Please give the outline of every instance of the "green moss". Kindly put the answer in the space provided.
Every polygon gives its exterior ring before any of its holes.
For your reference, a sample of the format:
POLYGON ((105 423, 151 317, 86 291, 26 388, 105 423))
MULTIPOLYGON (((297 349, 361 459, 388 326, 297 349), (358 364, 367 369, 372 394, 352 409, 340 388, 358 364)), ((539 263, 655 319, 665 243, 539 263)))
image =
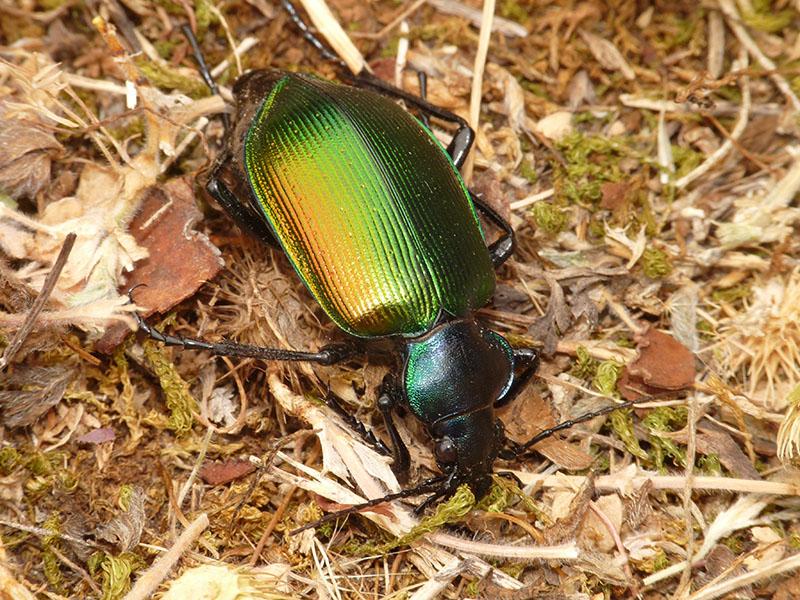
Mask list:
POLYGON ((61 526, 59 512, 53 512, 46 520, 43 524, 43 528, 53 533, 42 537, 42 556, 43 570, 45 577, 50 585, 58 594, 65 594, 60 567, 60 561, 56 553, 63 554, 64 550, 60 538, 61 526))
POLYGON ((653 572, 657 572, 666 568, 670 565, 669 559, 664 551, 659 547, 658 553, 653 560, 653 572))
POLYGON ((406 546, 412 543, 421 537, 438 529, 447 524, 461 521, 475 506, 475 496, 466 484, 460 486, 450 499, 439 504, 435 513, 424 518, 406 535, 378 546, 371 544, 359 545, 348 549, 355 555, 386 554, 399 547, 406 546))
POLYGON ((197 31, 198 37, 202 37, 212 23, 218 23, 219 21, 218 17, 210 10, 211 4, 206 0, 195 0, 195 14, 197 25, 197 31))
POLYGON ((673 271, 673 266, 668 257, 665 253, 657 249, 646 248, 639 260, 645 275, 651 279, 662 279, 668 276, 673 271))
POLYGON ((74 493, 79 488, 79 480, 75 475, 75 474, 67 470, 58 470, 56 474, 62 490, 68 494, 74 493))
POLYGON ((513 21, 519 24, 524 25, 531 16, 530 8, 525 6, 517 0, 504 0, 500 6, 499 11, 502 17, 513 21))
POLYGON ((742 533, 735 533, 731 535, 721 539, 720 543, 726 546, 731 550, 737 555, 742 554, 745 544, 742 533))
POLYGON ((173 51, 175 47, 181 44, 182 40, 177 37, 172 38, 174 39, 169 39, 161 41, 158 41, 153 44, 159 56, 163 59, 167 59, 171 56, 173 51))
POLYGON ((556 207, 552 204, 541 201, 533 204, 533 210, 534 220, 538 228, 551 233, 558 233, 566 230, 569 224, 569 218, 567 212, 556 207))
POLYGON ((575 131, 555 144, 565 158, 566 166, 560 163, 554 162, 554 185, 558 197, 582 206, 591 207, 602 198, 601 186, 605 183, 623 181, 625 177, 618 164, 622 158, 637 154, 626 140, 619 138, 609 138, 598 135, 585 135, 580 132, 575 131))
POLYGON ((129 484, 125 484, 120 487, 118 502, 118 507, 124 512, 128 512, 130 505, 130 499, 134 489, 133 485, 129 484))
MULTIPOLYGON (((652 431, 672 432, 683 428, 686 424, 688 412, 685 407, 674 408, 670 407, 661 407, 651 411, 642 421, 643 425, 652 431)), ((651 445, 650 459, 660 472, 665 472, 665 458, 670 457, 675 464, 686 467, 686 451, 685 446, 679 444, 671 439, 652 434, 648 437, 651 445)))
POLYGON ((187 433, 193 424, 192 410, 196 412, 198 408, 191 394, 188 383, 180 376, 174 364, 166 356, 164 346, 151 340, 144 342, 144 354, 159 379, 161 386, 166 398, 166 406, 170 413, 168 427, 179 435, 187 433))
POLYGON ((671 145, 673 159, 676 169, 675 178, 680 178, 686 175, 698 167, 704 159, 704 155, 702 153, 685 146, 671 145))
POLYGON ((712 297, 714 301, 735 304, 750 297, 752 292, 750 285, 740 283, 731 287, 714 290, 712 297))
POLYGON ((400 40, 400 36, 395 35, 391 38, 389 42, 380 52, 380 56, 385 58, 396 57, 400 40))
POLYGON ((9 446, 4 448, 0 449, 0 474, 4 475, 8 475, 23 463, 23 458, 19 451, 9 446))
POLYGON ((572 364, 570 374, 577 378, 584 379, 594 378, 594 377, 601 362, 591 357, 585 347, 579 345, 576 350, 576 357, 572 364))
POLYGON ((783 31, 790 26, 794 18, 794 11, 790 9, 775 11, 769 6, 764 11, 748 12, 742 13, 741 17, 743 22, 750 28, 769 33, 775 33, 783 31))
POLYGON ((123 597, 129 590, 131 586, 131 576, 135 570, 142 568, 145 562, 135 554, 128 552, 124 552, 116 557, 105 555, 100 563, 100 568, 102 571, 102 582, 101 586, 103 593, 103 600, 116 600, 123 597))
POLYGON ((198 99, 209 95, 212 93, 202 80, 181 75, 175 71, 154 62, 142 55, 134 57, 135 64, 152 85, 161 89, 176 90, 194 99, 198 99))
POLYGON ((519 165, 519 169, 520 175, 526 179, 531 183, 535 183, 539 179, 539 175, 535 168, 530 165, 528 161, 523 160, 519 165))
POLYGON ((703 475, 719 477, 724 475, 723 469, 718 454, 714 453, 710 453, 710 454, 698 457, 697 464, 700 471, 703 475))
POLYGON ((622 409, 612 412, 609 416, 609 421, 613 430, 623 442, 628 452, 643 460, 648 460, 648 455, 641 447, 638 440, 635 435, 633 428, 632 409, 622 409))
POLYGON ((597 390, 606 395, 610 396, 617 397, 618 393, 616 387, 617 382, 623 371, 623 365, 620 364, 613 360, 607 360, 598 365, 596 374, 593 379, 593 384, 597 390))

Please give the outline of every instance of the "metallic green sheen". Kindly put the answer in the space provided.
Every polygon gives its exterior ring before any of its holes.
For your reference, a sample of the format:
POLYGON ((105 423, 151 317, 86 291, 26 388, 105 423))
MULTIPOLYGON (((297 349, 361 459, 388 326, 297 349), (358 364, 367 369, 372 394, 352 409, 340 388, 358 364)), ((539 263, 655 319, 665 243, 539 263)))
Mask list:
POLYGON ((460 429, 466 426, 458 419, 476 414, 476 409, 487 409, 508 390, 513 381, 514 358, 512 349, 505 339, 493 331, 479 327, 473 320, 461 320, 448 323, 435 329, 426 336, 407 345, 403 383, 405 395, 412 413, 439 435, 445 434, 448 428, 460 429), (475 398, 488 398, 485 404, 476 404, 475 398))
POLYGON ((252 189, 277 237, 302 280, 332 320, 345 331, 362 338, 395 335, 417 336, 431 328, 441 310, 455 316, 467 316, 485 304, 495 289, 495 272, 469 194, 450 158, 428 130, 395 103, 374 93, 301 74, 288 74, 277 82, 251 124, 245 143, 245 166, 252 189))

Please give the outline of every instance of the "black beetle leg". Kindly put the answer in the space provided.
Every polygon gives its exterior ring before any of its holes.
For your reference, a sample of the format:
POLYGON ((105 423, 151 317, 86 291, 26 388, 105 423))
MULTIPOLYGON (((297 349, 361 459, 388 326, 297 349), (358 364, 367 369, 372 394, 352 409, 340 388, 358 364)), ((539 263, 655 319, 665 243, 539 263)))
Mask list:
POLYGON ((281 0, 282 5, 289 15, 294 24, 300 31, 303 36, 320 54, 324 60, 328 60, 336 62, 339 66, 346 69, 345 63, 329 48, 318 38, 311 32, 308 26, 305 22, 299 15, 295 6, 287 0, 281 0))
MULTIPOLYGON (((206 84, 211 90, 213 94, 220 95, 219 89, 214 81, 200 48, 196 38, 190 27, 185 24, 180 27, 189 42, 192 49, 195 60, 197 62, 200 73, 206 84)), ((227 113, 223 113, 222 116, 224 125, 226 130, 230 130, 230 118, 227 113)))
MULTIPOLYGON (((342 362, 356 355, 358 351, 352 343, 342 343, 329 345, 316 352, 293 351, 289 350, 266 348, 233 343, 212 343, 196 339, 159 333, 144 319, 137 312, 133 312, 140 329, 146 333, 149 337, 168 346, 177 346, 185 349, 210 351, 219 356, 253 358, 276 361, 313 362, 323 365, 328 365, 342 362)), ((139 285, 129 290, 128 295, 132 302, 132 293, 139 285)))
POLYGON ((470 197, 476 209, 482 213, 487 219, 503 231, 503 233, 499 239, 491 244, 488 248, 494 267, 497 268, 503 264, 513 253, 516 245, 514 232, 510 224, 498 213, 492 208, 479 196, 470 191, 470 197))
POLYGON ((326 404, 354 431, 370 446, 379 453, 385 456, 390 456, 393 454, 383 441, 377 438, 372 431, 342 406, 339 398, 334 395, 329 388, 325 398, 326 404))
POLYGON ((541 432, 524 444, 520 445, 515 445, 513 452, 517 456, 526 452, 534 445, 541 440, 551 436, 555 433, 573 426, 610 413, 642 403, 667 398, 676 398, 682 391, 671 391, 660 394, 650 396, 646 396, 633 400, 624 402, 591 412, 561 423, 551 428, 541 432))
MULTIPOLYGON (((427 74, 423 71, 417 71, 418 79, 420 90, 420 97, 423 101, 427 101, 427 74)), ((430 117, 427 112, 422 112, 419 116, 420 120, 427 129, 431 130, 430 117)))
POLYGON ((432 495, 414 509, 413 514, 418 515, 422 514, 426 508, 433 505, 438 500, 455 492, 455 471, 452 471, 442 483, 440 488, 432 493, 432 495))
POLYGON ((383 417, 386 429, 389 436, 392 448, 393 464, 393 471, 399 476, 404 479, 407 475, 410 465, 410 456, 407 448, 400 435, 394 422, 394 411, 397 404, 397 387, 395 379, 391 374, 385 377, 381 387, 377 405, 383 417))
POLYGON ((239 200, 228 188, 222 180, 218 178, 218 171, 225 162, 224 149, 223 154, 215 162, 214 166, 209 174, 206 189, 227 215, 245 232, 257 240, 273 247, 281 248, 274 233, 263 215, 258 214, 251 206, 239 200))
POLYGON ((515 366, 520 366, 525 369, 520 375, 515 377, 510 387, 505 394, 496 400, 494 404, 494 408, 499 408, 508 404, 516 398, 529 382, 537 370, 539 363, 539 357, 537 352, 532 348, 514 348, 513 353, 515 362, 515 366))

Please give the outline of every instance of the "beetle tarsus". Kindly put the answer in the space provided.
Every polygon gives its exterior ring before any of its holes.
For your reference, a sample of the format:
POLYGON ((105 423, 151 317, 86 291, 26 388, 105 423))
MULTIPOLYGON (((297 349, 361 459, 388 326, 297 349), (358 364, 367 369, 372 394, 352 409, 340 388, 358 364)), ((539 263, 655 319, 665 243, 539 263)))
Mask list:
POLYGON ((381 439, 377 438, 373 431, 370 429, 342 406, 340 400, 331 392, 330 386, 324 400, 328 406, 338 414, 340 418, 370 446, 379 453, 385 456, 392 456, 391 451, 381 439))

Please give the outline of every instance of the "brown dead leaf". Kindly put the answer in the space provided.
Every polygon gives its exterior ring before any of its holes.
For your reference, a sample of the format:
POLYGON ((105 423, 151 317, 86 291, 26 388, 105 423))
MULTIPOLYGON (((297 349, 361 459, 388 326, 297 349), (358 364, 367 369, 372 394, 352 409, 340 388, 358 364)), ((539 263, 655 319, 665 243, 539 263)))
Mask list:
MULTIPOLYGON (((614 537, 607 524, 594 511, 588 511, 581 530, 580 539, 582 544, 589 544, 601 552, 610 552, 617 546, 614 537)), ((618 494, 608 494, 599 497, 595 502, 595 508, 601 512, 613 526, 617 533, 621 530, 623 519, 623 502, 618 494)))
POLYGON ((5 119, 1 117, 7 112, 0 103, 0 185, 12 198, 33 197, 50 181, 51 160, 63 153, 64 148, 51 133, 16 118, 5 119))
POLYGON ((623 204, 627 200, 629 186, 627 182, 613 183, 609 182, 602 185, 600 189, 602 193, 601 208, 608 210, 614 210, 623 204))
POLYGON ((634 337, 637 344, 638 358, 627 367, 620 380, 619 387, 625 399, 633 399, 649 394, 655 394, 668 390, 677 390, 686 389, 693 384, 695 372, 694 358, 688 348, 669 335, 649 327, 634 337))
POLYGON ((216 461, 210 462, 205 462, 199 470, 198 473, 205 483, 214 486, 226 484, 249 474, 256 470, 256 465, 248 460, 242 459, 220 462, 216 461))
POLYGON ((63 363, 48 367, 17 365, 5 377, 4 384, 7 389, 0 391, 0 424, 11 428, 27 426, 33 423, 46 413, 62 399, 68 385, 76 372, 63 363))
POLYGON ((633 80, 636 76, 632 68, 619 51, 611 42, 604 38, 581 29, 577 30, 581 36, 588 45, 591 52, 600 65, 605 69, 611 71, 619 71, 625 79, 633 80))
MULTIPOLYGON (((719 457, 720 463, 737 478, 761 479, 760 475, 741 448, 728 433, 709 421, 703 420, 697 426, 698 434, 696 440, 697 451, 704 455, 715 454, 719 457)), ((675 440, 681 443, 686 443, 688 439, 682 441, 678 435, 675 440)))
MULTIPOLYGON (((132 221, 129 230, 139 245, 148 249, 149 257, 139 263, 128 279, 122 292, 140 283, 147 286, 136 291, 134 299, 137 305, 143 307, 142 315, 146 317, 155 312, 163 313, 193 294, 206 281, 214 277, 224 265, 218 249, 210 242, 205 234, 195 231, 192 226, 202 217, 195 204, 193 189, 188 178, 173 179, 162 187, 151 189, 142 203, 142 210, 132 221)), ((109 328, 97 345, 98 352, 109 352, 119 344, 129 330, 123 324, 109 328)))
POLYGON ((800 597, 800 577, 794 576, 795 577, 790 577, 781 582, 777 587, 773 596, 773 600, 794 600, 800 597))
POLYGON ((563 289, 556 278, 543 271, 542 275, 549 285, 551 293, 546 313, 537 319, 529 328, 528 333, 533 337, 542 341, 544 354, 550 356, 555 352, 560 334, 567 330, 573 321, 573 315, 567 303, 563 289))
MULTIPOLYGON (((556 425, 549 403, 545 401, 529 388, 521 394, 517 401, 506 407, 499 409, 498 415, 505 427, 506 436, 513 441, 522 445, 542 431, 556 425)), ((535 450, 562 468, 573 470, 579 470, 589 468, 595 459, 590 455, 564 440, 556 437, 549 437, 532 446, 535 450)))

